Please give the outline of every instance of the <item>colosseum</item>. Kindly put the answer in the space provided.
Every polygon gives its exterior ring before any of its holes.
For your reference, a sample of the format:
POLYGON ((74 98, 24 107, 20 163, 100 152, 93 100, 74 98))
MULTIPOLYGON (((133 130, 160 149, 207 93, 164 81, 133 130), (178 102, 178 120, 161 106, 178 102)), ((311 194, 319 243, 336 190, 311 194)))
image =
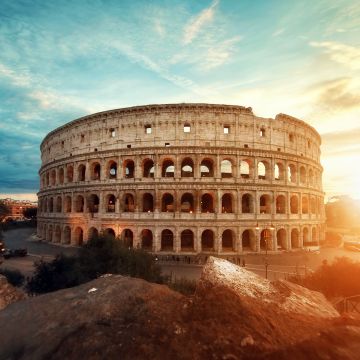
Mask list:
POLYGON ((251 108, 228 105, 196 104, 169 104, 140 106, 105 111, 74 120, 50 132, 41 143, 41 156, 38 227, 38 235, 50 242, 79 246, 93 236, 102 232, 119 237, 129 246, 140 247, 158 254, 211 254, 226 255, 268 251, 288 251, 318 244, 324 239, 324 212, 320 157, 321 138, 314 128, 302 121, 284 114, 278 114, 274 119, 255 116, 251 108))

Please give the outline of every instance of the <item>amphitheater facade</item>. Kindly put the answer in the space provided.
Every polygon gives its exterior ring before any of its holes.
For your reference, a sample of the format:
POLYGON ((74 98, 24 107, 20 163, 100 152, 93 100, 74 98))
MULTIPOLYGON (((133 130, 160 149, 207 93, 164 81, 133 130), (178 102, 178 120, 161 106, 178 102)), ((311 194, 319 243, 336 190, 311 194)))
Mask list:
POLYGON ((41 145, 41 157, 38 226, 38 235, 50 242, 79 246, 101 231, 122 238, 129 246, 140 247, 159 254, 237 254, 252 252, 290 250, 318 244, 324 237, 324 212, 320 155, 321 138, 314 128, 302 121, 280 113, 274 119, 255 116, 251 108, 239 106, 203 104, 170 104, 141 106, 105 111, 77 119, 54 130, 45 137, 41 145))

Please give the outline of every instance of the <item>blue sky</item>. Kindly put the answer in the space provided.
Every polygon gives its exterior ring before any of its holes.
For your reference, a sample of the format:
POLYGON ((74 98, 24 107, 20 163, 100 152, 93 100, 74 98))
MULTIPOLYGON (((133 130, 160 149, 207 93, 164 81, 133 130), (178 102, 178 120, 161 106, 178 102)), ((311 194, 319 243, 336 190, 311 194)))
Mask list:
POLYGON ((360 198, 360 172, 354 164, 360 161, 360 2, 347 0, 269 1, 216 0, 212 1, 104 1, 33 1, 1 0, 0 8, 0 197, 9 194, 30 198, 38 189, 38 170, 40 166, 39 145, 44 136, 53 129, 77 117, 102 110, 149 103, 201 102, 234 104, 250 106, 258 116, 273 117, 278 113, 287 113, 305 120, 318 129, 323 137, 322 160, 325 170, 323 178, 324 189, 329 195, 347 194, 360 198))

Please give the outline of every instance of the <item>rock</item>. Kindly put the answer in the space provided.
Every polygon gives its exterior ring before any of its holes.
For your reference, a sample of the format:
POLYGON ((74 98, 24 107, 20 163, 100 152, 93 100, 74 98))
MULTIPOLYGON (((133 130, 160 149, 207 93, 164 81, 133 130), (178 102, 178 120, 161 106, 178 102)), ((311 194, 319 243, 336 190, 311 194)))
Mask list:
POLYGON ((204 269, 194 297, 186 297, 162 285, 152 284, 142 280, 115 275, 108 275, 74 288, 67 289, 17 302, 0 312, 0 329, 7 329, 1 333, 0 359, 95 359, 269 359, 357 359, 360 341, 360 318, 341 318, 322 295, 284 281, 270 282, 224 260, 210 258, 204 269))
POLYGON ((9 284, 5 276, 0 275, 0 310, 1 310, 5 308, 9 305, 13 303, 23 299, 26 298, 26 297, 25 293, 9 284))

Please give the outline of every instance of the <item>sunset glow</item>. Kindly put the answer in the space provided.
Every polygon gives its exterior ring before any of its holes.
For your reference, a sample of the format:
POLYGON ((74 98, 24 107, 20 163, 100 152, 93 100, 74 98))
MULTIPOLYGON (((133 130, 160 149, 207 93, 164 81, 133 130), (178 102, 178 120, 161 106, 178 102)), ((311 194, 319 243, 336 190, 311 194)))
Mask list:
POLYGON ((285 113, 304 120, 317 129, 322 136, 323 187, 327 198, 344 193, 360 199, 360 124, 360 2, 347 0, 290 1, 232 1, 228 0, 188 1, 109 1, 105 3, 81 1, 29 1, 5 0, 0 3, 0 115, 0 197, 13 197, 33 199, 38 189, 38 170, 40 166, 39 143, 49 131, 78 117, 104 110, 143 104, 192 102, 233 104, 252 107, 257 116, 273 118, 279 113, 285 113))

